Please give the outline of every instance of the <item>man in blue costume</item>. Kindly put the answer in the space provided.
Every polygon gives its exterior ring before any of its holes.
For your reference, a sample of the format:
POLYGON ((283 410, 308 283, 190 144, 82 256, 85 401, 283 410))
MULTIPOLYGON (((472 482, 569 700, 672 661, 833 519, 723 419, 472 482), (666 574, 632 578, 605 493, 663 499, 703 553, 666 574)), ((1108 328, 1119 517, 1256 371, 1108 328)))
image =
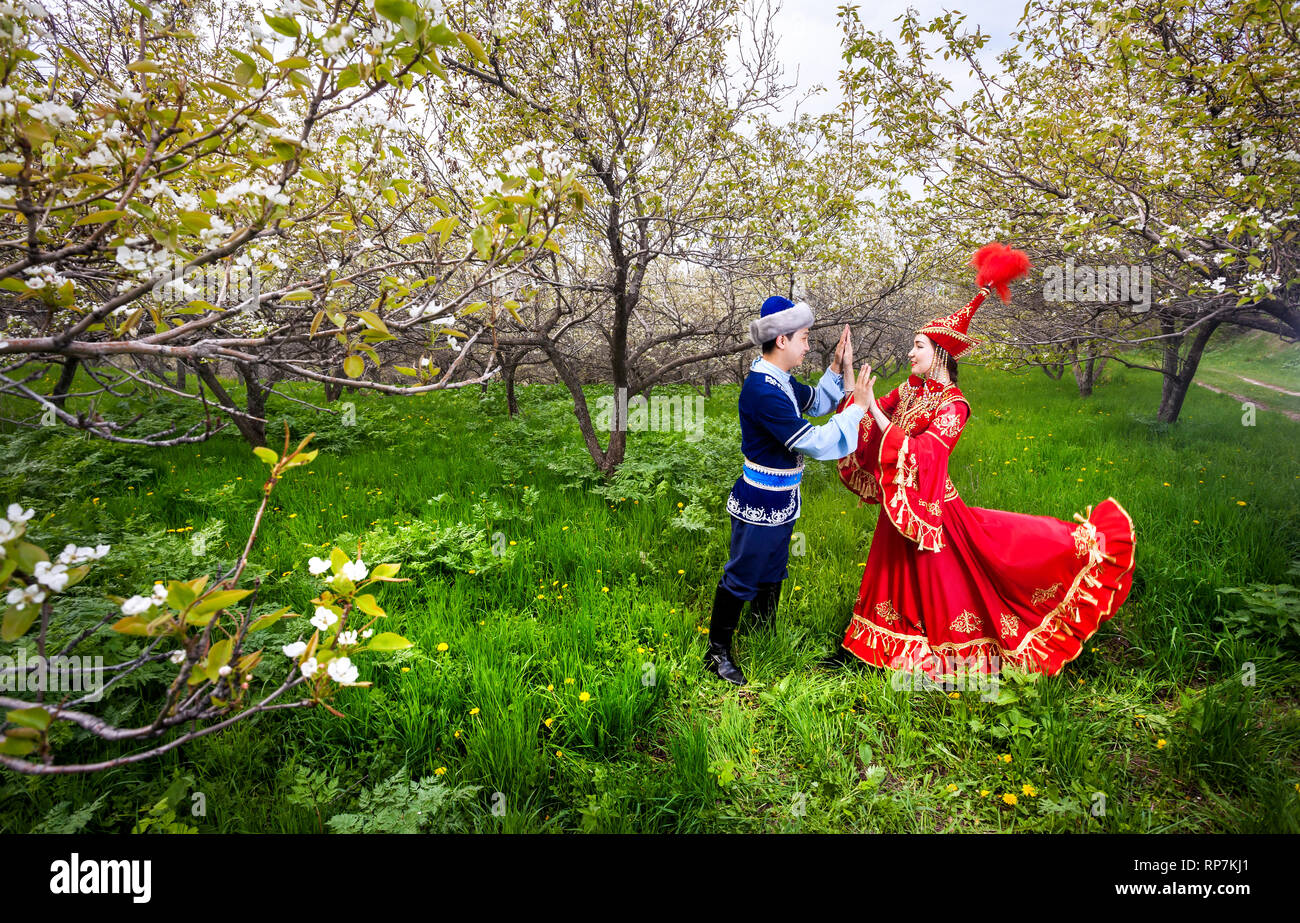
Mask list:
POLYGON ((815 318, 809 305, 773 295, 764 302, 759 318, 750 324, 750 338, 764 355, 753 362, 740 392, 739 411, 744 467, 728 498, 727 508, 732 520, 730 556, 716 590, 705 668, 733 684, 745 685, 746 679, 731 657, 731 640, 746 600, 751 600, 751 613, 760 624, 773 617, 787 570, 789 543, 801 504, 799 487, 805 455, 818 459, 841 459, 856 450, 860 422, 868 405, 868 382, 860 378, 853 403, 818 427, 801 418, 828 413, 844 395, 845 371, 849 388, 854 389, 850 329, 845 325, 831 363, 815 389, 795 379, 789 372, 801 364, 809 348, 808 334, 815 318))

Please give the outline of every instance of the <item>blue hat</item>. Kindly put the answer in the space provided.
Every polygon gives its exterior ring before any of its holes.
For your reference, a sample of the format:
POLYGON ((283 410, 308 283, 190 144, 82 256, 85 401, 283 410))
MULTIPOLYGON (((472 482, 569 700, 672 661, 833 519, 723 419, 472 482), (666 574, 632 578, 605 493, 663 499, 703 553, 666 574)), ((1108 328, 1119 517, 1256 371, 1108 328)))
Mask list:
POLYGON ((762 305, 759 318, 751 322, 749 330, 752 342, 758 346, 781 335, 789 336, 801 329, 812 326, 815 317, 810 306, 804 302, 795 303, 781 296, 770 296, 762 305))

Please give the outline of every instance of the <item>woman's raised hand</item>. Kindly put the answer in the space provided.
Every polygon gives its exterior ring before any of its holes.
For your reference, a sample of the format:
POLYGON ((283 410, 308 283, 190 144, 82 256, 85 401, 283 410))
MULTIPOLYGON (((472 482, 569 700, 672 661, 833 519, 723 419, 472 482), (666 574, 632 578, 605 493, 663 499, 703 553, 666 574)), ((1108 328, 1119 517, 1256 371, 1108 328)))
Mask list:
POLYGON ((875 403, 873 386, 876 379, 871 376, 871 364, 865 361, 853 389, 854 402, 869 410, 875 403))

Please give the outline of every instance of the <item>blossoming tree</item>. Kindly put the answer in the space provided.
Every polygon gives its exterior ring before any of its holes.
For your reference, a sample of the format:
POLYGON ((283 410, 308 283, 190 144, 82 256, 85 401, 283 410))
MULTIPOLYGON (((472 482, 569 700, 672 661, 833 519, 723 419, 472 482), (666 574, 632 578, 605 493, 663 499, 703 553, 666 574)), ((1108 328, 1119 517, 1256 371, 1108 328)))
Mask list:
POLYGON ((265 400, 278 380, 297 379, 403 394, 462 386, 462 347, 486 337, 496 317, 517 305, 484 302, 479 293, 549 247, 557 224, 586 194, 562 161, 533 144, 518 145, 478 191, 459 188, 440 173, 425 128, 443 100, 447 61, 487 59, 474 35, 449 23, 437 0, 290 0, 270 12, 235 0, 215 0, 155 7, 131 0, 92 4, 69 0, 53 13, 34 0, 0 3, 0 393, 34 403, 24 425, 66 424, 106 439, 155 445, 199 441, 232 423, 254 446, 265 443, 265 400), (188 422, 157 433, 137 433, 95 398, 143 393, 185 403, 194 409, 188 422), (221 383, 219 371, 243 379, 245 406, 221 383), (195 391, 186 386, 187 370, 201 381, 195 391))

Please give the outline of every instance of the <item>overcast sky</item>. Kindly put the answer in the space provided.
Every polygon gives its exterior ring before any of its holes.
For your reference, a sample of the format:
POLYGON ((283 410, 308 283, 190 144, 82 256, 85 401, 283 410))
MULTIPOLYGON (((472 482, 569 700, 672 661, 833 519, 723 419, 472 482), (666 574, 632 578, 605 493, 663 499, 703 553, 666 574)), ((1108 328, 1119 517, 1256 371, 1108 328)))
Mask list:
MULTIPOLYGON (((775 19, 780 36, 779 51, 786 64, 786 80, 794 82, 797 71, 799 90, 784 106, 786 116, 793 114, 794 102, 817 83, 826 86, 826 92, 803 104, 800 111, 818 113, 832 110, 839 102, 838 73, 842 66, 840 30, 835 11, 845 0, 786 0, 775 19)), ((898 24, 892 21, 912 6, 924 23, 952 9, 967 13, 966 28, 973 30, 976 24, 993 37, 983 51, 989 61, 1008 45, 1024 6, 1015 0, 961 0, 957 3, 934 0, 878 0, 859 5, 858 15, 864 28, 897 38, 898 24)), ((954 82, 955 89, 961 91, 969 68, 939 59, 932 64, 954 82)))

